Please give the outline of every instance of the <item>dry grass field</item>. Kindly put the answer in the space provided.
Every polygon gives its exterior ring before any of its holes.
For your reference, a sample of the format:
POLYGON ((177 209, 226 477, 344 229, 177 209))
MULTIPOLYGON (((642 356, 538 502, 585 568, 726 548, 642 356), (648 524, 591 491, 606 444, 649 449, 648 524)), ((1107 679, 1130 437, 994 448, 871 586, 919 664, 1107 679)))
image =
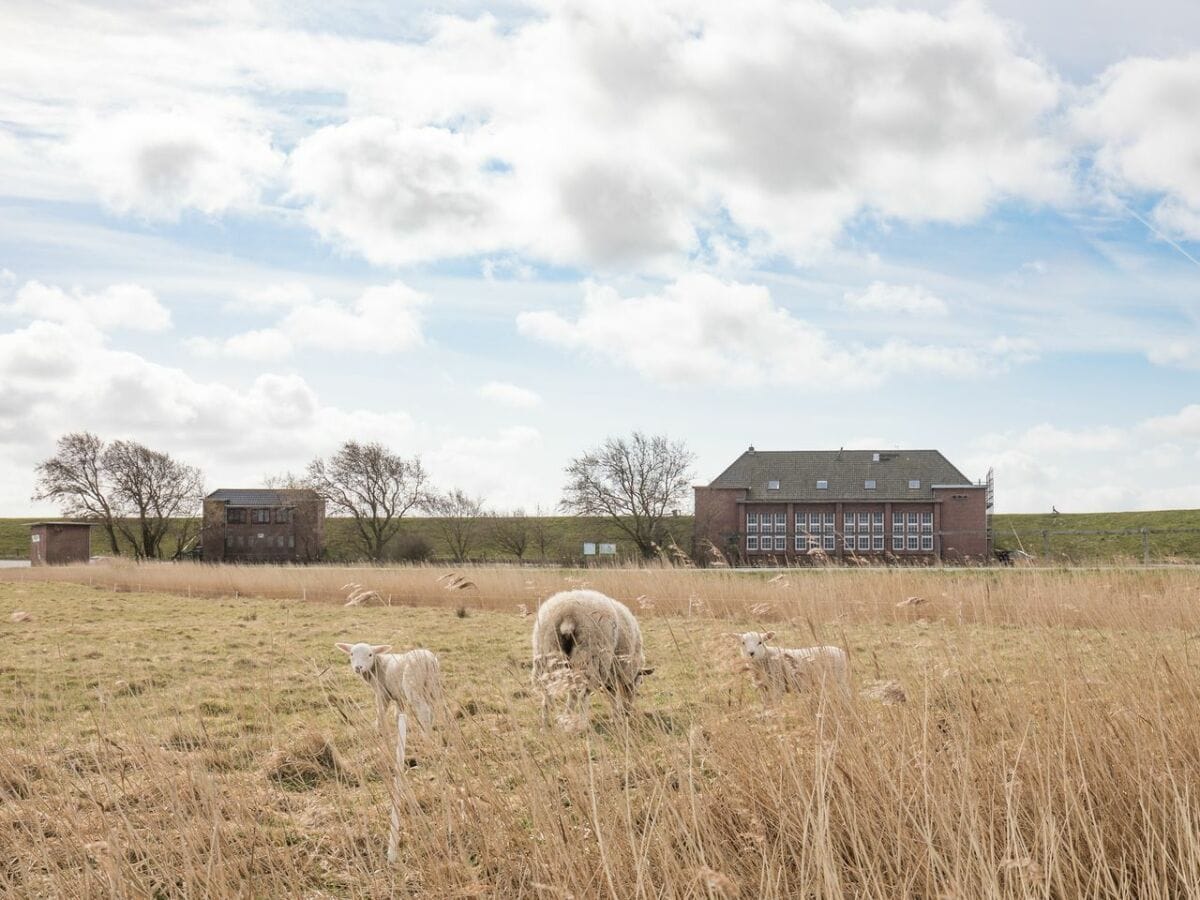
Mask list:
POLYGON ((466 570, 473 587, 447 591, 439 569, 294 569, 132 565, 0 572, 0 894, 15 897, 775 897, 1182 897, 1200 888, 1200 575, 1193 571, 802 571, 783 575, 655 569, 572 572, 494 568, 466 570), (530 615, 545 595, 583 582, 626 601, 643 622, 651 675, 631 721, 616 721, 599 698, 586 734, 541 729, 528 680, 530 615), (372 726, 372 700, 332 642, 360 640, 431 648, 441 656, 452 716, 434 742, 411 738, 400 863, 385 861, 391 768, 372 726), (830 641, 848 647, 858 697, 848 705, 793 695, 766 704, 756 695, 724 631, 773 627, 786 647, 830 641), (341 586, 352 580, 377 589, 392 606, 343 608, 341 586), (901 685, 908 702, 884 704, 877 688, 891 680, 901 685))

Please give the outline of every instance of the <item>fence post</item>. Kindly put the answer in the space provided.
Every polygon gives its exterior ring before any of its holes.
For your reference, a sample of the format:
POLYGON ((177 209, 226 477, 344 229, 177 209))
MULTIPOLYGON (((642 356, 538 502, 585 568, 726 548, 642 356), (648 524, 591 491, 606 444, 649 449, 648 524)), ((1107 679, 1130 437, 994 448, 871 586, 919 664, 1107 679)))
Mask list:
POLYGON ((1050 550, 1049 531, 1045 529, 1041 530, 1043 558, 1048 560, 1050 555, 1050 550))
POLYGON ((1149 566, 1150 562, 1149 535, 1149 530, 1146 526, 1141 528, 1143 556, 1143 565, 1149 566))
POLYGON ((397 718, 397 741, 395 753, 395 768, 391 798, 390 824, 387 857, 389 863, 396 863, 399 853, 400 807, 405 791, 404 777, 406 761, 407 716, 401 711, 397 718))

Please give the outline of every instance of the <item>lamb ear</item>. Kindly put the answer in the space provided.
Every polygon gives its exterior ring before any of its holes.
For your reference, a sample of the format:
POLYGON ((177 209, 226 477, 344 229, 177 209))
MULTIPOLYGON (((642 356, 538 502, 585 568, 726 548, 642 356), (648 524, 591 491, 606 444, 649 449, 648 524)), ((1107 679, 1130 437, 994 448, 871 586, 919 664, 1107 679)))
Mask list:
POLYGON ((372 647, 373 652, 376 654, 384 654, 391 650, 392 645, 377 645, 372 647))
POLYGON ((339 642, 334 644, 336 648, 341 650, 347 654, 351 654, 351 644, 347 643, 339 642))
POLYGON ((762 635, 764 641, 768 641, 774 638, 776 633, 774 631, 770 631, 762 635))
POLYGON ((640 668, 638 675, 644 677, 652 674, 656 671, 654 667, 650 667, 648 668, 640 668))

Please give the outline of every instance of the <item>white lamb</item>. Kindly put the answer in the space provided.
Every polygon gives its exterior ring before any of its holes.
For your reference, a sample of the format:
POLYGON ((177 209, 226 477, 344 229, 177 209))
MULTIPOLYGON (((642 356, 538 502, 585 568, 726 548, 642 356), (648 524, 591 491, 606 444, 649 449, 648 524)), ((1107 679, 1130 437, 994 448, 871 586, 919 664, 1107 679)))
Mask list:
POLYGON ((551 595, 538 609, 532 632, 533 685, 542 695, 542 721, 548 725, 551 694, 566 693, 568 716, 573 703, 578 706, 579 725, 586 726, 589 696, 592 688, 607 691, 617 714, 627 713, 642 679, 654 671, 644 667, 644 653, 640 627, 630 610, 620 602, 594 590, 572 590, 551 595))
POLYGON ((349 655, 351 669, 373 687, 376 703, 376 727, 382 730, 389 705, 394 702, 401 713, 411 710, 425 734, 429 734, 436 712, 441 710, 444 700, 439 663, 435 654, 426 649, 416 649, 400 654, 389 653, 392 645, 372 645, 360 642, 355 644, 337 643, 336 647, 349 655))
POLYGON ((806 648, 786 649, 767 645, 775 636, 774 630, 766 633, 752 632, 728 634, 741 642, 744 655, 749 659, 749 667, 759 687, 767 694, 777 690, 790 691, 819 690, 826 684, 833 686, 846 698, 851 694, 848 654, 837 646, 819 646, 806 648))

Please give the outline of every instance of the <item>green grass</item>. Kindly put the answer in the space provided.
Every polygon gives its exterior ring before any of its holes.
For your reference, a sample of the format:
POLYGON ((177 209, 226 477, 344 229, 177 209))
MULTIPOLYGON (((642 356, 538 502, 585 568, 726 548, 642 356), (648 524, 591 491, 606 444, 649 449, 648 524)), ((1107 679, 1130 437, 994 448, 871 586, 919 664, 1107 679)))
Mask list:
MULTIPOLYGON (((1093 530, 1181 529, 1175 534, 1149 534, 1151 561, 1200 560, 1200 510, 1166 510, 1156 511, 1049 515, 1004 514, 993 517, 996 547, 1023 550, 1044 559, 1045 538, 1049 540, 1050 560, 1059 562, 1142 560, 1142 535, 1056 535, 1054 531, 1093 530)), ((634 556, 634 546, 611 523, 588 517, 559 516, 546 518, 550 537, 546 559, 555 562, 577 561, 584 541, 616 543, 621 556, 634 556)), ((0 559, 19 559, 28 557, 29 535, 28 524, 38 519, 0 519, 0 559)), ((353 524, 349 519, 331 518, 326 523, 328 559, 337 563, 358 559, 353 538, 353 524)), ((430 519, 413 518, 402 522, 401 538, 416 536, 430 543, 436 558, 447 559, 451 554, 430 519)), ((511 559, 491 539, 486 521, 472 559, 485 562, 511 559)), ((681 548, 689 548, 692 523, 690 515, 667 520, 668 530, 681 548)), ((99 528, 93 530, 93 554, 106 556, 109 552, 105 536, 99 528)), ((535 542, 531 540, 525 559, 535 561, 540 557, 535 542)))

